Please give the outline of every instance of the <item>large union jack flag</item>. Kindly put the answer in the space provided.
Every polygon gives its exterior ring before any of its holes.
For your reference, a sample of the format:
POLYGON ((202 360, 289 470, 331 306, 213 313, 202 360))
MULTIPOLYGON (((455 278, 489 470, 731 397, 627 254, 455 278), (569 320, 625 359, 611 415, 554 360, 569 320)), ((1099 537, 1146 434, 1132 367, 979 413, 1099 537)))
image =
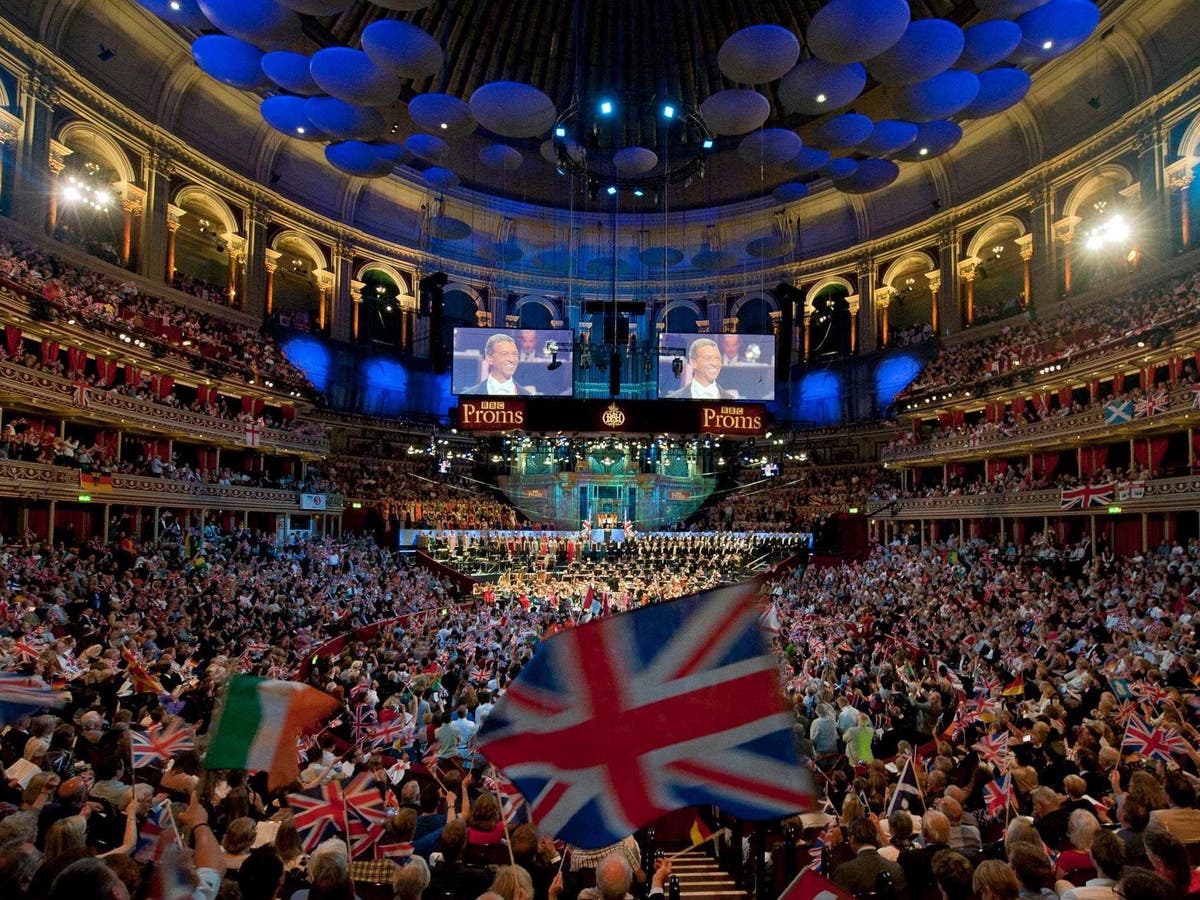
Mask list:
POLYGON ((289 794, 287 801, 294 814, 294 821, 306 854, 316 848, 323 840, 344 835, 348 831, 346 808, 342 798, 340 786, 336 781, 306 791, 289 794))
POLYGON ((978 753, 981 762, 998 766, 1002 772, 1006 766, 1006 757, 1008 750, 1008 732, 984 735, 980 741, 972 746, 978 753))
POLYGON ((62 707, 67 702, 68 694, 55 691, 38 676, 24 675, 0 671, 0 722, 9 722, 35 709, 62 707))
POLYGON ((793 735, 794 718, 784 704, 777 677, 777 660, 769 653, 754 600, 756 584, 750 583, 644 608, 565 631, 544 642, 489 715, 477 739, 477 747, 528 799, 534 819, 550 834, 589 850, 613 843, 668 811, 692 805, 717 804, 727 813, 746 819, 778 818, 812 806, 812 789, 798 758, 793 735))
POLYGON ((174 722, 165 729, 145 732, 134 730, 129 731, 133 767, 138 768, 166 761, 176 755, 195 748, 194 736, 192 730, 184 726, 179 722, 174 722))
POLYGON ((1173 753, 1188 751, 1186 741, 1175 731, 1168 728, 1151 726, 1137 716, 1131 716, 1127 724, 1122 743, 1122 749, 1128 749, 1143 756, 1169 761, 1173 753))
POLYGON ((1061 509, 1067 509, 1106 505, 1112 502, 1114 486, 1113 482, 1099 485, 1084 485, 1071 488, 1063 488, 1061 492, 1061 509))

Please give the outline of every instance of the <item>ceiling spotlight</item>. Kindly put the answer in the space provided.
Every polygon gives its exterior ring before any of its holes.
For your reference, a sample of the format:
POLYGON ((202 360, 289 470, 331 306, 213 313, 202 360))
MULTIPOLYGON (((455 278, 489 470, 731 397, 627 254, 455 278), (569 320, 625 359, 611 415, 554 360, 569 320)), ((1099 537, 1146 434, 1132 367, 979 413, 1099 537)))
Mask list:
POLYGON ((171 0, 169 6, 171 10, 177 12, 181 10, 182 6, 180 0, 171 0))
POLYGON ((446 130, 450 127, 449 126, 447 122, 441 122, 439 126, 441 130, 446 130))
POLYGON ((675 114, 675 107, 670 104, 664 104, 662 111, 663 117, 667 119, 673 119, 675 114))
POLYGON ((607 194, 611 196, 616 194, 618 189, 615 185, 610 185, 606 190, 607 194))
POLYGON ((1054 45, 1052 40, 1046 39, 1042 44, 1042 50, 1048 50, 1052 49, 1054 45))
POLYGON ((711 138, 705 138, 702 144, 703 149, 713 149, 714 143, 711 138))
POLYGON ((644 190, 640 187, 634 189, 633 193, 635 197, 639 197, 639 198, 644 196, 644 190))
POLYGON ((297 126, 295 131, 299 134, 305 134, 307 129, 303 126, 297 126))
POLYGON ((919 155, 924 156, 928 155, 929 151, 928 147, 923 147, 919 149, 919 155))
POLYGON ((602 115, 611 115, 613 111, 613 104, 611 100, 604 99, 599 103, 599 110, 602 115))
POLYGON ((565 126, 557 126, 555 129, 555 137, 561 139, 566 137, 567 132, 565 126))
POLYGON ((827 100, 827 95, 823 93, 820 93, 816 95, 815 99, 817 103, 825 103, 827 100))

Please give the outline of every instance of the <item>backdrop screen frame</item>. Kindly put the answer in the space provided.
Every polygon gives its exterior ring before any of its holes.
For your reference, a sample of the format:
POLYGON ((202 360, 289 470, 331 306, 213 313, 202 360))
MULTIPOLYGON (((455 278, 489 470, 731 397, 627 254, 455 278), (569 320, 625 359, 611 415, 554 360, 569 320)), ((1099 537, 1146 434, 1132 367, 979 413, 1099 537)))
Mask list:
POLYGON ((567 329, 503 328, 475 328, 457 327, 453 329, 451 392, 454 396, 485 396, 490 394, 488 378, 493 373, 485 353, 488 341, 498 335, 507 337, 512 343, 502 340, 499 345, 516 348, 517 357, 516 368, 512 375, 517 396, 574 397, 573 333, 567 329), (562 365, 549 369, 555 360, 562 365), (559 347, 555 354, 548 350, 555 346, 559 347))
POLYGON ((705 334, 665 332, 660 335, 657 374, 658 399, 675 400, 771 401, 775 399, 775 367, 776 349, 775 336, 771 334, 705 334), (693 353, 708 370, 701 375, 702 382, 715 372, 716 396, 703 396, 704 385, 692 386, 697 374, 693 353))

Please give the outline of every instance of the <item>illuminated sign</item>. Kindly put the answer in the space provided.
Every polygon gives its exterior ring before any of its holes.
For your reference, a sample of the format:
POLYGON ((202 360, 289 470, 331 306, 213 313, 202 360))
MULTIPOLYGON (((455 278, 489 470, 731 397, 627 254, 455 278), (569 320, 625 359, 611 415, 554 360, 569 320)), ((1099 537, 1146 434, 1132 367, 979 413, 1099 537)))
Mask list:
POLYGON ((525 400, 520 398, 499 398, 479 399, 462 397, 458 407, 458 426, 464 430, 499 431, 522 429, 526 424, 526 409, 525 400))

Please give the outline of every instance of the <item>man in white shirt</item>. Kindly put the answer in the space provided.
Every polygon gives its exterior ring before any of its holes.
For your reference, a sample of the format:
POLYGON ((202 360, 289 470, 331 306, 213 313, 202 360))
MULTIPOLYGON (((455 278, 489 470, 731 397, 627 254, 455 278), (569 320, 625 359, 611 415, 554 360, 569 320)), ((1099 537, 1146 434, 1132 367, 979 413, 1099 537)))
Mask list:
POLYGON ((465 389, 460 393, 467 394, 498 396, 531 395, 537 392, 533 388, 520 386, 513 378, 519 363, 519 353, 516 343, 510 335, 497 333, 489 337, 484 348, 484 358, 487 363, 488 375, 484 380, 465 389))
POLYGON ((717 382, 722 366, 722 353, 716 342, 712 338, 702 337, 692 342, 688 354, 689 363, 693 370, 693 378, 687 385, 667 395, 667 399, 703 399, 712 400, 735 399, 735 395, 719 386, 717 382))

